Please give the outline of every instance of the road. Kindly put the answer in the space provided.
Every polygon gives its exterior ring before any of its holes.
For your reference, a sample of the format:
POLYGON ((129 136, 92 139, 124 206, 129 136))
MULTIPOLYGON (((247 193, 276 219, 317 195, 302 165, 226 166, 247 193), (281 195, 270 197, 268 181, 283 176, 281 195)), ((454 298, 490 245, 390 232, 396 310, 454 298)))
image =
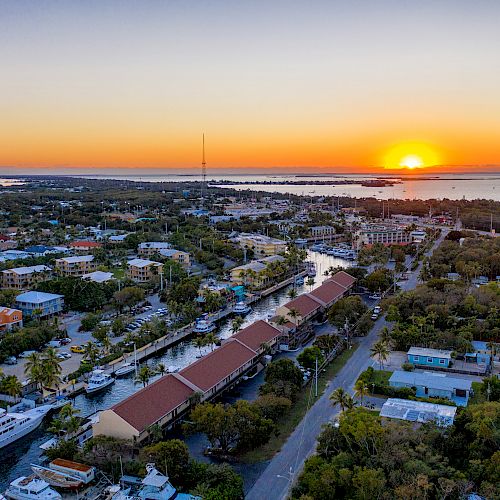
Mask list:
MULTIPOLYGON (((246 500, 281 500, 287 497, 294 482, 301 470, 307 457, 314 453, 317 439, 321 431, 323 425, 332 420, 338 413, 340 409, 332 407, 329 397, 337 388, 342 387, 352 393, 354 384, 361 372, 368 368, 372 363, 370 356, 370 349, 377 339, 379 332, 388 324, 384 317, 380 317, 376 322, 369 334, 358 341, 358 347, 344 366, 330 383, 321 397, 311 408, 286 442, 280 452, 276 454, 246 496, 246 500)), ((400 284, 402 290, 409 290, 416 287, 421 265, 411 275, 408 280, 400 284)), ((427 254, 431 253, 443 240, 448 231, 444 231, 427 254)))

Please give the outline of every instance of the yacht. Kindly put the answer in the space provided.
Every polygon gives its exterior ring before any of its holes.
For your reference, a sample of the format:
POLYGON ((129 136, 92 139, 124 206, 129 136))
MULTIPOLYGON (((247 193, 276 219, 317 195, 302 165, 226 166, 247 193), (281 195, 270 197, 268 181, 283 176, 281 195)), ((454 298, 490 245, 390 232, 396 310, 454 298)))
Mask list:
POLYGON ((40 426, 45 416, 55 408, 51 405, 44 405, 26 411, 21 413, 9 413, 4 409, 0 409, 0 449, 12 443, 25 436, 40 426))
POLYGON ((236 304, 233 309, 233 312, 238 315, 245 315, 251 312, 251 307, 243 301, 241 301, 236 304))
POLYGON ((86 393, 89 394, 95 393, 102 390, 107 387, 113 384, 115 381, 111 376, 100 369, 97 369, 92 372, 90 379, 88 381, 86 389, 86 393))
POLYGON ((123 364, 122 364, 120 368, 117 369, 114 373, 116 377, 123 377, 135 372, 136 368, 136 366, 135 362, 128 362, 123 364))
POLYGON ((5 497, 16 500, 61 500, 62 498, 60 494, 50 487, 48 483, 40 479, 35 474, 30 476, 22 476, 11 482, 5 493, 5 497))
POLYGON ((216 328, 215 324, 210 321, 206 319, 201 319, 196 322, 195 328, 194 326, 193 332, 199 334, 204 334, 209 333, 215 330, 216 328))

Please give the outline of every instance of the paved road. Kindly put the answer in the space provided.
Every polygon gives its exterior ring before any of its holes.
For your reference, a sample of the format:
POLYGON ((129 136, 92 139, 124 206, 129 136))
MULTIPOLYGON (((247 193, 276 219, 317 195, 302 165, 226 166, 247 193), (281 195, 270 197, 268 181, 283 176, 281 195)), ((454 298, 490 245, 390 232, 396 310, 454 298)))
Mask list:
MULTIPOLYGON (((290 436, 279 453, 275 455, 246 496, 246 500, 279 500, 284 499, 288 496, 291 486, 300 472, 306 459, 315 451, 317 438, 321 431, 323 425, 332 420, 338 413, 340 409, 332 407, 329 398, 333 391, 340 387, 352 392, 354 384, 360 373, 371 365, 370 349, 377 339, 379 332, 388 324, 382 316, 376 322, 373 328, 367 336, 359 340, 357 349, 326 389, 324 393, 312 407, 301 422, 290 436)), ((406 290, 414 288, 418 282, 420 267, 413 272, 408 280, 401 283, 401 289, 406 290)), ((443 233, 433 246, 432 251, 439 245, 448 232, 443 230, 443 233)))

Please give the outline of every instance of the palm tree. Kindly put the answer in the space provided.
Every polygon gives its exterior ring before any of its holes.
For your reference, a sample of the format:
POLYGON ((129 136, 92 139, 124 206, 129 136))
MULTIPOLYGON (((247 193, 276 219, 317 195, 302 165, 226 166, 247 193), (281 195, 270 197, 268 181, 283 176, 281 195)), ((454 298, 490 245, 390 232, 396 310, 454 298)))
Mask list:
POLYGON ((89 341, 84 347, 83 359, 88 360, 94 367, 95 365, 99 354, 99 350, 98 348, 93 342, 89 341))
POLYGON ((59 417, 63 420, 69 419, 79 413, 80 413, 80 410, 75 408, 69 403, 62 407, 59 413, 59 417))
POLYGON ((352 397, 350 394, 348 394, 345 401, 345 407, 347 410, 351 410, 352 409, 356 406, 356 402, 352 397))
POLYGON ((355 383, 354 387, 355 391, 355 396, 359 398, 361 402, 362 405, 363 403, 363 398, 369 394, 369 389, 368 387, 363 380, 359 379, 355 383))
POLYGON ((153 372, 150 368, 150 367, 146 365, 141 367, 135 380, 136 383, 142 383, 144 388, 148 385, 149 381, 153 374, 153 372))
POLYGON ((104 351, 105 351, 108 355, 112 346, 111 339, 110 341, 109 335, 106 334, 103 338, 102 341, 104 351))
POLYGON ((166 366, 162 363, 158 363, 156 366, 156 372, 160 374, 162 377, 166 372, 166 366))
POLYGON ((296 320, 300 315, 297 309, 293 308, 289 310, 289 316, 294 319, 296 320))
POLYGON ((293 300, 293 299, 297 297, 297 292, 295 288, 296 287, 294 287, 290 289, 287 294, 288 297, 293 300))
POLYGON ((341 387, 339 387, 331 394, 330 399, 331 402, 334 407, 338 404, 342 410, 340 411, 344 411, 347 406, 348 398, 349 394, 341 387))
POLYGON ((218 340, 218 339, 214 333, 208 333, 205 337, 205 345, 207 345, 211 346, 211 351, 213 351, 214 347, 216 344, 218 340))
POLYGON ((2 384, 4 392, 12 397, 16 398, 22 394, 23 385, 16 376, 12 375, 5 377, 2 384))
POLYGON ((386 361, 389 355, 389 351, 385 342, 381 341, 377 342, 377 344, 376 342, 370 350, 371 356, 374 357, 378 358, 378 360, 380 364, 380 368, 382 371, 384 361, 386 361))
POLYGON ((201 349, 206 346, 206 342, 204 337, 202 336, 197 336, 194 340, 194 344, 199 350, 201 356, 201 349))
POLYGON ((314 286, 315 282, 314 278, 310 277, 309 277, 306 282, 306 285, 310 287, 310 291, 312 291, 312 287, 314 286))
POLYGON ((240 329, 244 321, 242 317, 241 316, 237 316, 237 317, 233 319, 232 324, 232 332, 233 334, 237 333, 240 329))
POLYGON ((24 372, 27 377, 34 383, 39 387, 40 387, 43 382, 42 373, 42 359, 40 354, 35 352, 28 356, 25 363, 24 372))
POLYGON ((387 326, 384 326, 380 332, 379 337, 380 340, 388 345, 391 339, 390 332, 387 326))
POLYGON ((276 322, 279 326, 281 326, 285 325, 288 321, 286 317, 279 315, 276 322))

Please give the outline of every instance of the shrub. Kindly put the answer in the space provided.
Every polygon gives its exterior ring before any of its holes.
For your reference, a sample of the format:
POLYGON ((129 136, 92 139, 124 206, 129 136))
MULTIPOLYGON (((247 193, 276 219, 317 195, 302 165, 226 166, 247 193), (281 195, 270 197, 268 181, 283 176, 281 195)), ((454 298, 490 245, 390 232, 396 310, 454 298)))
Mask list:
POLYGON ((412 363, 406 362, 402 364, 401 367, 404 371, 410 372, 414 370, 415 368, 415 367, 412 363))

